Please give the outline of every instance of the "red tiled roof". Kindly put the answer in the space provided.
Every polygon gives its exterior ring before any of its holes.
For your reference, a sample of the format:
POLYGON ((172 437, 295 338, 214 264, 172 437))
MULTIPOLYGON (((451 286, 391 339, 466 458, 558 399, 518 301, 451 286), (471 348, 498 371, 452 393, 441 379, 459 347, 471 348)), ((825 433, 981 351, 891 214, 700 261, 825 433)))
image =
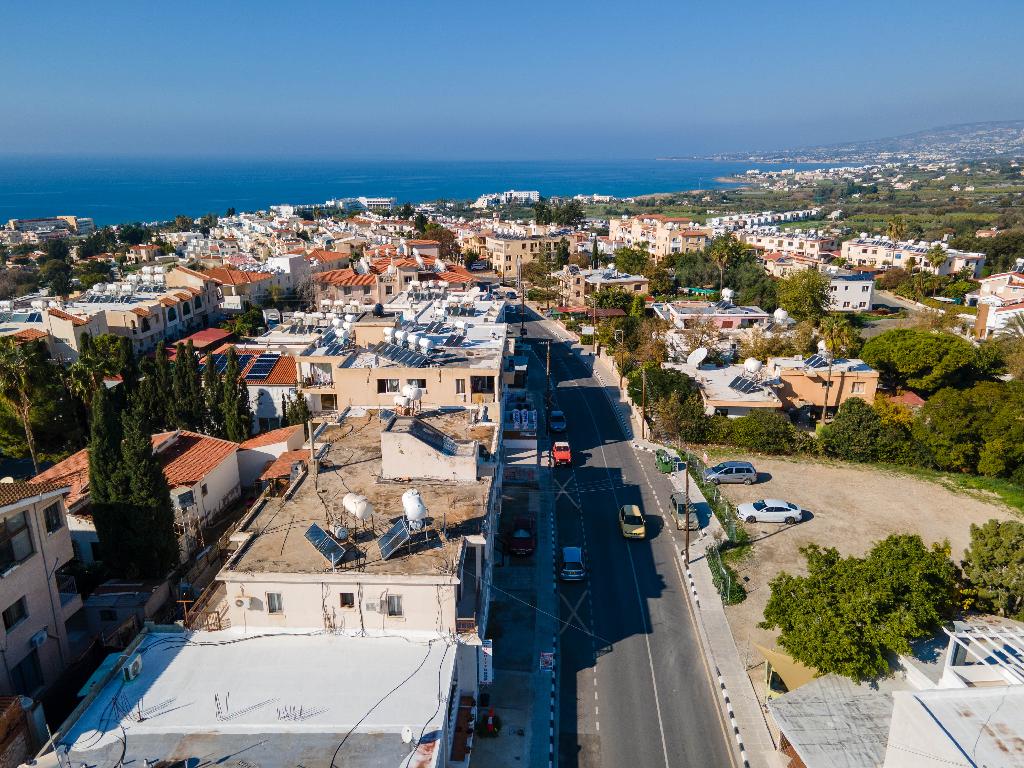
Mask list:
POLYGON ((205 279, 210 279, 206 273, 191 269, 187 267, 181 266, 175 266, 174 269, 182 272, 186 274, 198 277, 205 279))
POLYGON ((307 261, 316 260, 320 262, 327 262, 343 260, 350 257, 348 254, 320 249, 315 249, 309 253, 304 255, 307 261))
POLYGON ((373 271, 362 274, 356 273, 353 269, 349 268, 344 269, 330 270, 315 276, 316 281, 330 285, 339 286, 366 286, 375 284, 377 276, 373 271))
MULTIPOLYGON (((268 375, 263 379, 247 381, 249 385, 294 386, 297 382, 297 367, 295 357, 282 355, 277 361, 268 375)), ((249 371, 256 362, 255 356, 243 372, 243 377, 247 377, 249 371)))
POLYGON ((34 341, 48 336, 48 333, 32 328, 25 328, 11 335, 18 342, 25 342, 34 341))
POLYGON ((908 390, 904 390, 895 395, 886 395, 887 399, 893 402, 902 404, 912 408, 917 408, 925 405, 925 400, 915 393, 908 390))
MULTIPOLYGON (((176 440, 157 453, 157 457, 161 464, 168 483, 171 487, 193 485, 198 482, 239 448, 237 443, 188 431, 180 430, 176 440)), ((155 450, 172 436, 173 431, 152 435, 152 443, 155 450)))
POLYGON ((42 481, 38 482, 32 481, 0 482, 0 507, 5 507, 43 494, 68 488, 67 484, 57 481, 42 481))
POLYGON ((419 245, 440 246, 440 242, 432 239, 411 239, 406 241, 406 245, 419 245))
POLYGON ((82 449, 32 478, 29 482, 34 483, 58 483, 70 488, 70 492, 65 501, 67 508, 71 508, 88 494, 88 449, 82 449))
POLYGON ((305 450, 294 450, 284 452, 275 460, 271 462, 260 476, 261 480, 279 479, 280 478, 289 477, 291 472, 291 467, 294 462, 299 461, 308 466, 309 452, 305 450))
POLYGON ((147 317, 151 316, 151 312, 147 309, 142 307, 137 307, 129 310, 140 317, 147 317))
POLYGON ((238 270, 227 267, 220 267, 208 270, 206 274, 208 278, 220 283, 232 285, 247 284, 264 280, 272 277, 272 273, 262 272, 251 272, 238 270))
POLYGON ((191 341, 197 350, 204 350, 208 347, 225 341, 231 338, 232 332, 218 328, 208 328, 199 331, 182 340, 183 344, 191 341))
POLYGON ((59 319, 71 322, 74 326, 83 326, 88 324, 88 320, 84 318, 70 314, 59 309, 54 308, 50 308, 47 310, 50 315, 59 319))
POLYGON ((241 443, 240 448, 245 449, 251 449, 279 443, 285 442, 298 431, 303 429, 302 425, 293 425, 284 427, 263 433, 241 443))

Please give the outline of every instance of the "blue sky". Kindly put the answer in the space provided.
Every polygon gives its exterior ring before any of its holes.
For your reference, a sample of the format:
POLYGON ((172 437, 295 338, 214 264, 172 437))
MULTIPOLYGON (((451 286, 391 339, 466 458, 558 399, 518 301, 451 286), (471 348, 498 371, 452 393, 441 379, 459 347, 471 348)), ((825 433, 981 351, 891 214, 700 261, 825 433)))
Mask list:
POLYGON ((1019 46, 1024 4, 1018 0, 964 3, 930 0, 647 2, 376 2, 137 2, 8 3, 0 20, 0 80, 4 106, 0 129, 0 154, 86 154, 152 156, 306 156, 468 159, 629 158, 782 147, 885 136, 953 123, 1024 118, 1024 65, 1019 46))

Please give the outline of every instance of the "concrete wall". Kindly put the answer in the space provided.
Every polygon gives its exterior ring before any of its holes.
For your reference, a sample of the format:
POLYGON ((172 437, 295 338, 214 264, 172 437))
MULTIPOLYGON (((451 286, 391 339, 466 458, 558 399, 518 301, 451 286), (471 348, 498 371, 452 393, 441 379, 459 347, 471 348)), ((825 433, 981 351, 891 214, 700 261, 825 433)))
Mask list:
POLYGON ((57 493, 50 493, 17 505, 6 506, 0 514, 5 519, 26 511, 33 553, 7 571, 0 580, 0 611, 5 610, 24 596, 27 607, 27 616, 9 630, 0 622, 0 659, 4 663, 0 675, 0 695, 22 694, 31 696, 39 691, 16 691, 12 682, 11 670, 36 650, 43 679, 42 689, 48 687, 56 681, 70 660, 70 653, 65 621, 82 606, 80 597, 62 606, 55 570, 72 559, 71 539, 66 520, 55 532, 47 533, 42 510, 56 502, 60 504, 61 516, 65 515, 62 496, 57 493), (33 650, 31 639, 39 632, 46 633, 42 645, 33 650))
POLYGON ((228 618, 233 629, 276 627, 322 629, 329 624, 331 629, 349 631, 434 632, 455 633, 457 577, 431 576, 371 575, 351 570, 319 574, 246 574, 224 570, 220 576, 226 587, 228 618), (381 601, 386 607, 388 594, 402 596, 403 617, 390 617, 378 610, 381 601), (282 595, 283 611, 279 614, 269 614, 267 607, 267 595, 270 591, 282 595), (352 593, 356 599, 353 608, 341 608, 341 593, 352 593))
POLYGON ((463 482, 474 482, 477 478, 477 443, 473 441, 471 451, 466 451, 464 455, 447 455, 438 451, 409 432, 383 431, 381 435, 382 465, 382 478, 387 479, 406 478, 410 477, 427 479, 448 480, 463 482))
POLYGON ((333 394, 336 398, 336 409, 341 410, 349 406, 381 406, 387 408, 394 407, 394 398, 401 391, 378 393, 378 380, 397 379, 400 388, 413 380, 425 383, 422 399, 422 407, 461 406, 477 403, 494 403, 500 400, 500 367, 496 365, 492 368, 470 368, 452 367, 430 368, 349 368, 333 370, 333 382, 331 386, 307 387, 306 391, 312 394, 333 394), (493 394, 473 394, 471 378, 478 376, 495 378, 493 394), (460 379, 465 392, 458 392, 460 379))
POLYGON ((277 458, 285 452, 299 449, 304 443, 303 432, 297 431, 287 442, 281 442, 249 449, 240 449, 237 453, 240 484, 243 488, 248 488, 253 485, 269 462, 277 458))

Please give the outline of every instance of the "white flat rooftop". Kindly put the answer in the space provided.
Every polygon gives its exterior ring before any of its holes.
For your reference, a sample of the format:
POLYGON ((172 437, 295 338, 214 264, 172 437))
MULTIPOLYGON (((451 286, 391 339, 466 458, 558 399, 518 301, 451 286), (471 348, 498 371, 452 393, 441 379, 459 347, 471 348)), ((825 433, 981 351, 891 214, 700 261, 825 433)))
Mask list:
MULTIPOLYGON (((309 765, 326 765, 341 738, 351 730, 386 746, 388 757, 382 754, 365 764, 396 764, 389 757, 396 750, 413 751, 401 741, 401 730, 408 725, 417 737, 437 731, 443 722, 456 650, 448 639, 425 635, 420 640, 382 637, 370 638, 300 631, 253 634, 230 630, 213 633, 146 633, 136 652, 142 659, 142 673, 134 680, 125 682, 120 670, 100 691, 88 707, 58 740, 71 749, 72 763, 113 764, 126 741, 127 759, 168 758, 169 754, 153 754, 170 749, 180 757, 219 754, 222 738, 228 754, 249 740, 265 751, 282 735, 304 734, 300 742, 329 746, 326 756, 307 756, 309 765)), ((284 753, 266 764, 294 764, 297 758, 284 753)))

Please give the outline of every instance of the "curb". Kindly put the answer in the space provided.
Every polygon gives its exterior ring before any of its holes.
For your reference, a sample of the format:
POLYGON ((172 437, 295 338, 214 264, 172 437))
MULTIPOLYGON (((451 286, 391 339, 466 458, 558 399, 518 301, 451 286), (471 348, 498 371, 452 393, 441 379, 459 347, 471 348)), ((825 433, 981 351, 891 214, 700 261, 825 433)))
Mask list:
POLYGON ((714 669, 726 708, 734 735, 738 745, 743 768, 748 768, 750 767, 741 733, 737 724, 733 709, 727 689, 717 664, 714 669))

